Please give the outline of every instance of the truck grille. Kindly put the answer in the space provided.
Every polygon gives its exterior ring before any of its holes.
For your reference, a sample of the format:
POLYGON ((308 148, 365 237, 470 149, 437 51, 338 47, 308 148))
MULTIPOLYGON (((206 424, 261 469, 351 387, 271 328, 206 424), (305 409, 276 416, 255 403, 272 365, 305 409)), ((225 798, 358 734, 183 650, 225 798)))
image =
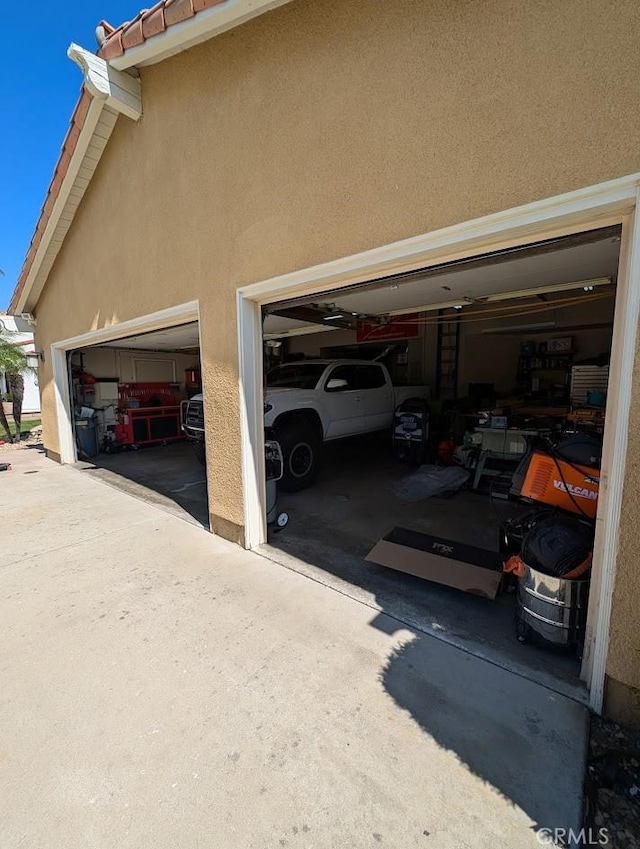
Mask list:
POLYGON ((185 421, 186 426, 189 427, 204 429, 204 415, 202 402, 198 401, 190 401, 187 406, 185 421))

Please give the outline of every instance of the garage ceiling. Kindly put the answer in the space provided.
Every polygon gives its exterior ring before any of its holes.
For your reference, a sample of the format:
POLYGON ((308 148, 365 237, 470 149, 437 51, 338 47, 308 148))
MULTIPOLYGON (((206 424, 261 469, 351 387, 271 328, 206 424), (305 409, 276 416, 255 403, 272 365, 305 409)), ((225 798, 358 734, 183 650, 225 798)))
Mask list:
MULTIPOLYGON (((399 279, 386 283, 378 281, 370 286, 315 298, 316 303, 334 303, 336 311, 372 315, 383 315, 401 311, 437 309, 443 306, 531 289, 542 291, 547 287, 576 282, 580 287, 583 281, 602 277, 616 279, 620 241, 619 237, 610 235, 605 239, 562 249, 508 259, 501 257, 499 262, 472 267, 453 268, 440 274, 426 271, 424 276, 412 275, 406 280, 399 279)), ((265 320, 265 332, 271 338, 308 332, 321 332, 331 328, 326 324, 313 324, 270 314, 265 320)))
POLYGON ((108 347, 152 351, 162 351, 190 353, 194 349, 199 349, 199 326, 197 321, 186 324, 180 325, 174 327, 135 336, 128 337, 110 342, 101 344, 101 347, 108 347))

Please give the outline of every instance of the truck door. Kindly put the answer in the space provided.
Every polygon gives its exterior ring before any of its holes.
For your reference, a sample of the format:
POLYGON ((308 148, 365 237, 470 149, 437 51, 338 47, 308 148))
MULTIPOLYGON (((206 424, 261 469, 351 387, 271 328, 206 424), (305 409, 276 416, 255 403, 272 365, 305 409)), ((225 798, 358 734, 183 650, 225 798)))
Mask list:
POLYGON ((362 365, 358 366, 357 384, 361 391, 364 407, 364 431, 371 432, 385 429, 391 426, 394 403, 393 388, 390 383, 385 370, 380 365, 373 363, 369 365, 362 365))
POLYGON ((357 387, 357 366, 345 364, 337 366, 330 371, 325 379, 322 388, 322 403, 324 410, 323 418, 326 424, 325 439, 334 439, 360 433, 364 431, 364 417, 363 394, 357 387), (333 388, 329 385, 331 381, 345 382, 342 386, 333 388))

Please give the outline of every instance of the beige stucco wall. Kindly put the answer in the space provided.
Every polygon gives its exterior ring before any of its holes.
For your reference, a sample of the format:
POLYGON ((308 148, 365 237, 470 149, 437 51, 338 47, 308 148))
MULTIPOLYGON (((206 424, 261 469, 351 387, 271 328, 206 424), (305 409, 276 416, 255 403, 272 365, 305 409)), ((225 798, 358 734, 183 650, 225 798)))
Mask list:
MULTIPOLYGON (((37 308, 39 346, 100 326, 199 298, 202 318, 202 358, 207 406, 210 507, 217 530, 239 539, 243 520, 237 379, 238 371, 234 291, 240 285, 640 170, 640 112, 638 108, 640 5, 636 0, 510 0, 427 2, 423 0, 301 0, 142 72, 144 115, 139 124, 120 118, 37 308)), ((637 639, 623 614, 630 612, 617 594, 613 628, 624 659, 612 661, 616 677, 640 681, 637 639)), ((640 589, 640 575, 631 552, 640 540, 631 529, 624 538, 619 571, 629 597, 640 589)), ((41 372, 45 442, 57 452, 49 357, 41 372)), ((640 460, 640 433, 632 435, 632 473, 640 460)))

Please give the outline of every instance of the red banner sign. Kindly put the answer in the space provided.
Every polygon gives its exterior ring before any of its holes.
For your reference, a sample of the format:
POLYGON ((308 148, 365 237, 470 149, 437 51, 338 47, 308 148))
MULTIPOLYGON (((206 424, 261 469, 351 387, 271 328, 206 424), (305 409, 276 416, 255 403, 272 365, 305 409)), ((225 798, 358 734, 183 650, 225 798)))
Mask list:
POLYGON ((419 333, 418 314, 409 314, 401 316, 392 317, 390 321, 384 325, 366 321, 359 321, 357 328, 357 343, 380 341, 388 341, 412 338, 418 337, 419 333))

